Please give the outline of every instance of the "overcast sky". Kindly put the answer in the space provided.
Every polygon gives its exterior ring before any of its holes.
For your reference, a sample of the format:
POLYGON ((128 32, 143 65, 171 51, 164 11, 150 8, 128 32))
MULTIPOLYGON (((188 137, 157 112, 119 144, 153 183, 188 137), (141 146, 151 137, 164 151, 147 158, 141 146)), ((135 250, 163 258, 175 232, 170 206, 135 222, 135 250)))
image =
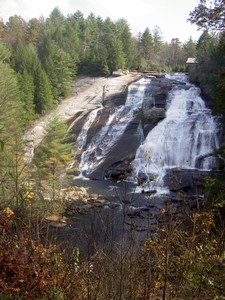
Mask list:
POLYGON ((79 10, 83 13, 85 18, 92 12, 97 16, 104 18, 109 17, 114 21, 121 18, 125 18, 128 22, 133 33, 143 32, 147 26, 151 31, 157 25, 162 31, 164 40, 170 42, 172 38, 178 38, 182 43, 188 40, 190 36, 197 41, 202 31, 197 31, 197 27, 187 22, 190 13, 197 5, 199 1, 197 0, 109 0, 111 1, 103 0, 0 0, 0 17, 6 22, 10 16, 19 15, 27 21, 31 18, 43 16, 47 18, 51 12, 56 7, 58 7, 62 13, 66 16, 79 10))

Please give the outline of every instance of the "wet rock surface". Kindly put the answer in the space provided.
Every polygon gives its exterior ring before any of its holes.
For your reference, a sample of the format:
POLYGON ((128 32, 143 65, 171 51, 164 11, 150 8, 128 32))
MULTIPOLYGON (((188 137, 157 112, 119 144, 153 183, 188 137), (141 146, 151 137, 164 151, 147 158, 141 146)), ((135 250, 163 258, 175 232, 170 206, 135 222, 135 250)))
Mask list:
POLYGON ((143 105, 144 108, 150 108, 155 107, 162 108, 166 108, 166 101, 168 94, 172 87, 174 82, 171 80, 164 77, 160 77, 162 78, 152 78, 151 81, 148 86, 146 92, 146 97, 144 102, 143 105))
POLYGON ((71 183, 75 186, 70 188, 66 191, 64 198, 66 209, 63 218, 67 222, 51 222, 51 226, 57 229, 58 236, 63 244, 69 244, 80 249, 82 253, 95 253, 96 249, 122 242, 129 244, 131 236, 134 239, 136 247, 139 247, 140 243, 152 234, 158 230, 160 226, 170 221, 185 215, 189 210, 199 208, 204 202, 204 198, 199 196, 191 196, 183 192, 172 192, 168 195, 154 196, 149 194, 135 193, 136 185, 125 181, 117 182, 110 180, 99 181, 76 179, 71 183))
MULTIPOLYGON (((135 191, 137 184, 122 181, 118 183, 111 181, 97 181, 76 179, 73 184, 76 186, 70 188, 66 193, 64 198, 66 205, 65 212, 65 216, 71 220, 75 220, 80 224, 80 220, 86 220, 88 223, 91 216, 95 215, 103 219, 108 215, 111 219, 116 219, 118 224, 119 230, 124 222, 128 225, 133 224, 134 229, 139 228, 139 231, 152 231, 148 227, 148 222, 156 226, 163 215, 171 214, 175 217, 187 210, 195 209, 204 203, 204 197, 198 194, 189 194, 183 191, 174 191, 167 195, 154 196, 154 193, 136 193, 135 191)), ((74 225, 74 221, 69 223, 74 225)), ((82 227, 78 229, 82 231, 82 227)))
POLYGON ((87 189, 83 187, 71 187, 70 189, 66 190, 65 197, 64 195, 64 200, 66 204, 65 209, 65 215, 68 217, 74 216, 77 214, 87 214, 91 212, 91 210, 96 209, 94 208, 103 209, 111 209, 120 206, 120 204, 109 201, 101 194, 92 193, 88 193, 87 189))
POLYGON ((155 108, 145 109, 144 111, 142 123, 143 131, 145 138, 148 134, 158 123, 159 122, 165 118, 166 112, 165 108, 159 108, 153 107, 155 108))
MULTIPOLYGON (((131 172, 130 162, 135 158, 136 151, 142 140, 148 133, 151 130, 165 117, 166 105, 166 99, 169 91, 172 87, 173 81, 170 80, 161 76, 157 78, 151 75, 151 80, 145 92, 145 96, 142 108, 138 112, 134 112, 133 120, 128 125, 124 132, 119 139, 113 146, 104 158, 99 164, 97 168, 85 176, 95 180, 102 180, 109 177, 116 178, 124 177, 130 174, 131 172)), ((83 150, 83 152, 87 148, 93 137, 102 127, 108 120, 111 113, 117 110, 120 106, 125 104, 128 91, 128 85, 124 85, 120 90, 120 93, 113 93, 107 95, 108 86, 105 86, 104 91, 104 100, 102 103, 102 108, 98 113, 98 115, 88 132, 87 138, 87 142, 83 150)), ((81 130, 82 121, 79 121, 72 126, 70 131, 73 136, 74 134, 76 140, 77 133, 81 130)), ((80 159, 79 152, 76 160, 80 159)), ((144 76, 150 76, 145 74, 144 76)))
POLYGON ((205 185, 205 177, 209 175, 210 173, 209 171, 205 171, 193 169, 172 169, 167 171, 167 173, 164 177, 164 181, 165 183, 168 187, 171 192, 177 192, 181 191, 187 193, 191 195, 201 194, 203 192, 205 185))

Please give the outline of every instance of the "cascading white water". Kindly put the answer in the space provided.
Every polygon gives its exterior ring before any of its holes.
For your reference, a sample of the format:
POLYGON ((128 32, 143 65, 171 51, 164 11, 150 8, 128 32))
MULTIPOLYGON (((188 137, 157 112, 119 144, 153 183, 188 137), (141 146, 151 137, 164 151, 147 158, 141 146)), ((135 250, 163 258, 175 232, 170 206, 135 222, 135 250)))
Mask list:
POLYGON ((92 139, 90 143, 82 154, 79 168, 82 175, 88 175, 92 173, 98 166, 105 157, 116 144, 124 132, 128 125, 132 120, 134 111, 141 107, 144 98, 147 85, 151 80, 148 78, 143 78, 138 81, 133 83, 129 86, 127 99, 125 105, 120 106, 115 108, 115 112, 110 116, 107 122, 92 139))
POLYGON ((89 114, 85 123, 77 139, 77 146, 78 150, 84 149, 82 148, 86 145, 87 139, 87 134, 89 129, 94 122, 97 116, 98 111, 102 109, 104 107, 99 107, 96 109, 92 110, 89 114))
MULTIPOLYGON (((145 140, 138 149, 133 164, 135 175, 144 174, 148 177, 153 177, 158 179, 151 183, 157 185, 155 188, 159 188, 164 186, 162 179, 165 174, 166 169, 171 168, 195 168, 207 170, 213 168, 214 159, 206 154, 213 153, 213 149, 219 146, 218 138, 216 133, 217 124, 209 109, 206 109, 205 104, 200 95, 199 89, 188 83, 182 87, 174 87, 169 94, 168 103, 168 107, 165 119, 160 122, 147 136, 145 140)), ((179 74, 179 77, 170 75, 167 78, 186 81, 188 77, 179 74)))

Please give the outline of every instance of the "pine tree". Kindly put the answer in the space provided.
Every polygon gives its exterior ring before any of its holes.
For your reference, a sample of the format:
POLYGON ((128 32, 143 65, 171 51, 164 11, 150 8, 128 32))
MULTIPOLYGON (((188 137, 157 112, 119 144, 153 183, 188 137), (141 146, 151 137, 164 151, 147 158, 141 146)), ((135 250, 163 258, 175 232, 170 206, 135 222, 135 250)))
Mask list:
POLYGON ((186 43, 184 43, 184 49, 186 53, 186 57, 189 58, 187 57, 192 57, 192 58, 196 57, 196 42, 194 41, 193 40, 191 36, 190 37, 186 43))
POLYGON ((44 57, 42 58, 45 71, 50 81, 51 85, 51 89, 54 101, 59 102, 63 98, 67 96, 70 90, 72 81, 74 75, 73 70, 73 62, 69 54, 63 50, 53 41, 48 37, 46 37, 46 41, 43 49, 43 53, 44 57))
POLYGON ((49 110, 49 109, 53 107, 53 103, 54 104, 51 90, 51 86, 48 78, 45 72, 42 68, 40 64, 39 64, 36 69, 34 75, 35 90, 34 94, 35 112, 39 114, 42 114, 49 110))
POLYGON ((145 60, 149 61, 151 59, 153 51, 153 41, 152 36, 150 32, 149 28, 146 28, 144 32, 141 37, 141 51, 143 56, 145 60))
POLYGON ((215 63, 215 52, 216 46, 218 42, 216 37, 208 32, 209 31, 204 31, 200 37, 197 43, 196 50, 197 48, 197 59, 198 63, 196 68, 198 79, 200 83, 201 88, 203 89, 205 93, 213 99, 215 95, 214 91, 213 86, 214 77, 217 67, 215 63))
POLYGON ((24 120, 22 105, 19 98, 19 89, 17 83, 17 76, 7 63, 0 62, 0 108, 1 106, 0 115, 0 136, 1 144, 5 147, 1 147, 0 156, 0 203, 6 203, 11 206, 16 205, 18 211, 22 199, 21 194, 21 185, 20 183, 21 179, 24 175, 23 149, 24 147, 22 139, 23 132, 24 120))
POLYGON ((225 9, 224 0, 216 0, 212 1, 200 0, 200 2, 196 8, 191 12, 190 11, 190 16, 189 20, 190 22, 195 24, 201 28, 207 29, 221 30, 219 31, 223 32, 225 28, 224 19, 225 21, 225 9))
POLYGON ((19 40, 26 40, 27 36, 26 37, 27 31, 27 24, 25 20, 21 17, 17 15, 13 15, 15 16, 11 16, 6 24, 5 28, 4 39, 4 43, 5 41, 6 45, 13 46, 17 44, 19 40))
POLYGON ((127 22, 125 19, 121 19, 116 22, 117 33, 119 38, 122 43, 123 50, 125 59, 125 67, 129 69, 138 67, 137 66, 137 59, 138 55, 136 45, 134 42, 134 40, 132 37, 131 31, 127 22))
POLYGON ((158 58, 158 56, 162 50, 164 45, 162 36, 162 32, 160 28, 158 26, 154 26, 156 27, 153 30, 153 48, 154 58, 157 62, 158 58))
POLYGON ((31 121, 35 119, 35 113, 34 94, 35 87, 34 84, 34 79, 32 75, 25 70, 21 73, 18 73, 18 83, 20 90, 20 94, 21 100, 23 103, 23 108, 25 113, 24 116, 26 120, 26 123, 27 125, 31 123, 31 121))
POLYGON ((60 188, 62 183, 62 177, 66 172, 66 168, 71 161, 72 157, 72 145, 65 142, 67 135, 67 126, 63 120, 57 115, 46 125, 45 134, 43 142, 40 146, 35 153, 33 161, 37 168, 39 176, 41 180, 42 184, 46 184, 50 186, 51 199, 54 200, 57 192, 60 188))

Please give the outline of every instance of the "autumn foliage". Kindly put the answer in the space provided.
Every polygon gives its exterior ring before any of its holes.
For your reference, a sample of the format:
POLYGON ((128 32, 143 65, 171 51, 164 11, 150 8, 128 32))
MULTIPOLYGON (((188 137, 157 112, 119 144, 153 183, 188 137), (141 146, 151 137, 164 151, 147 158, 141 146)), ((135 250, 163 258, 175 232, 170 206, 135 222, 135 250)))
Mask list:
MULTIPOLYGON (((187 218, 175 220, 169 207, 162 210, 158 220, 159 225, 149 238, 145 239, 139 251, 137 251, 134 240, 127 245, 121 243, 98 249, 92 256, 80 258, 80 251, 76 247, 71 251, 66 250, 60 252, 51 243, 46 247, 30 238, 28 227, 20 225, 19 229, 13 212, 8 208, 0 208, 0 298, 5 300, 12 299, 48 299, 52 300, 75 299, 141 299, 188 299, 223 300, 225 291, 225 256, 223 244, 224 238, 224 223, 215 224, 213 213, 197 211, 189 214, 187 218)), ((131 226, 131 237, 134 234, 131 226)))
POLYGON ((28 232, 25 226, 20 234, 16 234, 16 224, 13 219, 14 213, 8 208, 5 209, 1 208, 0 211, 0 292, 1 298, 6 295, 11 296, 11 299, 18 299, 15 297, 22 297, 22 299, 36 299, 37 297, 41 297, 41 299, 50 299, 51 290, 56 288, 60 279, 60 261, 61 257, 55 251, 55 247, 46 248, 42 245, 37 243, 29 238, 28 232))

